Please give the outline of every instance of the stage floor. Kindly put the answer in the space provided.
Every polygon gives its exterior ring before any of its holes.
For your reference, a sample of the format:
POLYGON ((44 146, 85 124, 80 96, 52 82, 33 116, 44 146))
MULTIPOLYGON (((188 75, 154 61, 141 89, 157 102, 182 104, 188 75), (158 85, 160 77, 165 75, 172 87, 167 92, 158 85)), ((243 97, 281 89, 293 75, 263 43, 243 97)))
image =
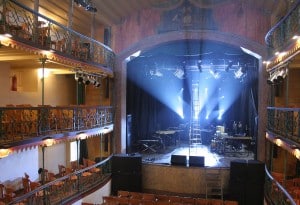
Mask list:
POLYGON ((167 164, 171 164, 171 155, 186 155, 189 159, 189 156, 204 156, 205 162, 205 167, 230 167, 230 161, 239 159, 248 160, 254 160, 254 153, 248 150, 243 146, 236 150, 232 149, 227 150, 225 153, 218 153, 218 151, 211 149, 211 145, 195 145, 191 146, 187 143, 181 143, 180 145, 176 145, 168 146, 163 149, 156 152, 152 150, 148 150, 144 152, 137 152, 142 155, 143 164, 144 163, 167 164))

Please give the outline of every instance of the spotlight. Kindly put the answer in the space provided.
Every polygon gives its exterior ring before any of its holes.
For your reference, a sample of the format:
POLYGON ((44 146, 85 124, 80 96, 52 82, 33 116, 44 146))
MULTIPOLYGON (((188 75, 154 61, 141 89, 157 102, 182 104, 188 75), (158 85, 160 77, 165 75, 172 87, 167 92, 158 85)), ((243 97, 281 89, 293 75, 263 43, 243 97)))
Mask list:
POLYGON ((86 79, 84 81, 85 84, 88 85, 89 85, 91 81, 90 81, 88 77, 86 77, 86 79))
POLYGON ((100 81, 99 83, 98 81, 95 85, 95 87, 100 87, 101 85, 100 81))
POLYGON ((83 77, 79 77, 78 80, 79 83, 83 83, 83 77))
POLYGON ((233 64, 232 60, 231 62, 230 60, 227 66, 226 65, 225 71, 227 72, 232 68, 233 64))
POLYGON ((179 68, 175 70, 177 71, 174 72, 174 74, 177 78, 182 79, 184 78, 184 73, 185 75, 184 71, 185 70, 183 70, 179 68))
POLYGON ((197 65, 199 72, 202 72, 202 68, 201 61, 200 59, 197 63, 197 65))
POLYGON ((85 7, 86 11, 92 12, 96 13, 97 12, 97 8, 93 7, 90 5, 89 5, 85 7))

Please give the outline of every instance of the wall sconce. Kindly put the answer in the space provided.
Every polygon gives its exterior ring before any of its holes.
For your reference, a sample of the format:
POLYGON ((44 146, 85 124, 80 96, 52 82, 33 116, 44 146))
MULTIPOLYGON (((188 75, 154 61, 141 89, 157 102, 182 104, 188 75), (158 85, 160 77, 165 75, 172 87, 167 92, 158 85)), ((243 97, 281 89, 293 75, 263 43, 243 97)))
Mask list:
POLYGON ((87 138, 87 134, 84 132, 79 132, 77 135, 76 139, 79 140, 83 140, 87 138))
POLYGON ((281 139, 279 138, 275 138, 275 144, 280 147, 283 143, 281 139))
POLYGON ((7 157, 10 153, 12 151, 8 148, 2 147, 0 147, 0 159, 3 158, 7 157))
POLYGON ((293 155, 298 159, 300 159, 300 150, 297 148, 293 150, 293 155))
POLYGON ((4 33, 6 34, 0 34, 0 44, 2 45, 9 46, 10 42, 10 37, 11 39, 12 35, 8 33, 4 33))
POLYGON ((43 138, 42 147, 49 147, 53 145, 54 143, 54 139, 50 137, 45 137, 47 138, 43 138))

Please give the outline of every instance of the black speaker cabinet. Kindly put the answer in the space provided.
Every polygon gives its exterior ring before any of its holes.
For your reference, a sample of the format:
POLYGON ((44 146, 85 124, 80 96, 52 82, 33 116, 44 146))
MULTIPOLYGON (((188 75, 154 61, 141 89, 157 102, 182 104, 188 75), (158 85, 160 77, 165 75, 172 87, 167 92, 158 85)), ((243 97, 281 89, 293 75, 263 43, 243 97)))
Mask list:
POLYGON ((231 199, 239 201, 239 205, 264 205, 264 182, 265 178, 264 163, 256 160, 248 160, 250 161, 242 160, 235 160, 231 161, 230 168, 230 175, 229 188, 231 199))
POLYGON ((117 195, 118 190, 124 190, 136 192, 141 192, 142 190, 142 175, 141 177, 142 169, 142 159, 141 155, 137 154, 131 154, 129 155, 125 154, 123 155, 114 155, 112 158, 112 193, 113 195, 117 195))
POLYGON ((171 155, 171 165, 174 165, 187 166, 187 156, 185 155, 171 155))
POLYGON ((141 172, 142 162, 142 158, 140 154, 122 154, 118 155, 114 155, 112 158, 112 173, 123 173, 121 174, 128 173, 139 173, 141 172))
POLYGON ((204 167, 205 165, 205 158, 202 156, 189 156, 189 166, 204 167))

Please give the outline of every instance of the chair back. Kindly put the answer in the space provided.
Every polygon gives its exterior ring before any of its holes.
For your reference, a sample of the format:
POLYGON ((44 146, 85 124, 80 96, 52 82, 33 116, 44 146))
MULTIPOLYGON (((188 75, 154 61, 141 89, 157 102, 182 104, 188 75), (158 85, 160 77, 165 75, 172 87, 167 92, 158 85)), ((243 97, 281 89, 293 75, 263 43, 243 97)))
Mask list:
POLYGON ((5 186, 2 184, 0 184, 0 199, 3 199, 5 196, 5 186))
POLYGON ((22 177, 23 190, 25 194, 26 193, 30 192, 30 182, 29 178, 26 177, 22 177))

